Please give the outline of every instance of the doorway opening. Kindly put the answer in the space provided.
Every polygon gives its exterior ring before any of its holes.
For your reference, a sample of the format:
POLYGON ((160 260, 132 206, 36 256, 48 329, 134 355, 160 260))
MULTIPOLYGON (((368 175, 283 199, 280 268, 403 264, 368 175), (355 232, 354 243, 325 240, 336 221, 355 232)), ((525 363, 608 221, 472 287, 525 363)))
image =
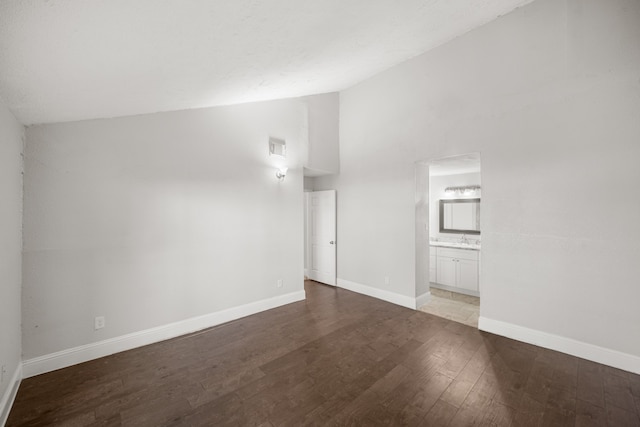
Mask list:
POLYGON ((427 292, 430 297, 421 299, 426 302, 418 307, 419 310, 478 328, 480 308, 481 211, 481 165, 479 152, 462 155, 429 160, 416 164, 416 295, 423 295, 427 292))

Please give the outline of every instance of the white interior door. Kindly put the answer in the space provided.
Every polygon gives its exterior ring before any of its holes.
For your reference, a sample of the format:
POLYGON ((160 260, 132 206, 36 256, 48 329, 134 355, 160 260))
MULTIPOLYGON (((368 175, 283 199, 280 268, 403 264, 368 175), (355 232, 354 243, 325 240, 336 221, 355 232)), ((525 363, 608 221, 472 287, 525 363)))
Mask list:
POLYGON ((310 259, 309 278, 319 282, 335 286, 336 281, 336 190, 327 190, 325 191, 315 191, 310 193, 310 201, 309 205, 310 213, 309 217, 310 227, 310 259))

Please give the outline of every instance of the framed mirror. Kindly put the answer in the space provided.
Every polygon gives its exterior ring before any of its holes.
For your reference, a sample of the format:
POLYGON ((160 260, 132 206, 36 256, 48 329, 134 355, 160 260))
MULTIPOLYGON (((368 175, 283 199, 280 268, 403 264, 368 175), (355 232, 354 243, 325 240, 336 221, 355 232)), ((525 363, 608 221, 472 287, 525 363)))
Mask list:
POLYGON ((476 234, 480 234, 480 198, 473 199, 441 199, 439 202, 439 226, 441 233, 476 234))

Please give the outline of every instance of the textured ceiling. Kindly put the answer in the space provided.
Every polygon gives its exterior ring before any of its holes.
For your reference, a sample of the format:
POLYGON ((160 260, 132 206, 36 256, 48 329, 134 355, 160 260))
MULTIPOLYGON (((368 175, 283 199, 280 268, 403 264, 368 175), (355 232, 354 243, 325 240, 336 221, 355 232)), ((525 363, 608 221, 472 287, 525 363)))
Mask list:
POLYGON ((0 96, 21 122, 28 124, 130 115, 298 96, 342 90, 402 61, 408 59, 496 18, 532 0, 85 0, 0 0, 0 96))

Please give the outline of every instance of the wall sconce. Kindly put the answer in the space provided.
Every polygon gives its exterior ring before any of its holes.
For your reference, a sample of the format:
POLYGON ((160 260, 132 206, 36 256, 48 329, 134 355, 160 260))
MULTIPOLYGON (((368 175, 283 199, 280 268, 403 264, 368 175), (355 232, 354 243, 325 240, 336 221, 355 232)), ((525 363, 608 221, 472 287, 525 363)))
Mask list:
POLYGON ((466 196, 474 194, 482 188, 478 185, 469 185, 467 186, 459 186, 447 187, 445 190, 445 194, 450 195, 456 194, 460 195, 464 195, 466 196))
POLYGON ((277 178, 279 181, 283 181, 285 179, 288 169, 287 167, 282 167, 278 169, 277 169, 275 174, 277 178))

